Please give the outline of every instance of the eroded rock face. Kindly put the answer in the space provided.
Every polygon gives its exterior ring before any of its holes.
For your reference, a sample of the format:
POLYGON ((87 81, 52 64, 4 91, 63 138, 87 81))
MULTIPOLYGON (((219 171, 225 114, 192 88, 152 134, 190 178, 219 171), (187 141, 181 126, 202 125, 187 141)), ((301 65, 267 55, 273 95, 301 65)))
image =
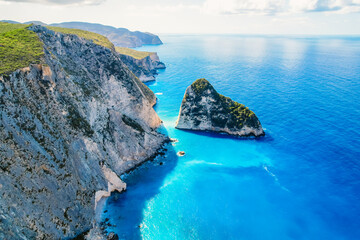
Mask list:
POLYGON ((180 111, 176 125, 176 128, 182 129, 221 132, 237 136, 253 136, 257 137, 265 135, 260 122, 255 114, 245 106, 234 101, 218 93, 206 79, 198 79, 190 86, 186 90, 181 106, 180 111))
POLYGON ((118 54, 111 50, 75 36, 56 33, 41 26, 32 26, 31 30, 37 33, 44 46, 46 64, 34 65, 18 70, 7 76, 0 76, 0 239, 59 239, 73 237, 91 228, 95 215, 95 196, 98 191, 121 190, 125 187, 117 176, 153 156, 166 138, 155 130, 162 123, 152 107, 156 102, 156 96, 132 74, 120 59, 118 54))
POLYGON ((165 64, 161 62, 157 54, 158 53, 154 53, 142 59, 136 59, 130 56, 120 54, 121 59, 128 67, 139 79, 139 80, 143 82, 147 82, 156 80, 157 70, 160 69, 164 69, 166 68, 165 64))

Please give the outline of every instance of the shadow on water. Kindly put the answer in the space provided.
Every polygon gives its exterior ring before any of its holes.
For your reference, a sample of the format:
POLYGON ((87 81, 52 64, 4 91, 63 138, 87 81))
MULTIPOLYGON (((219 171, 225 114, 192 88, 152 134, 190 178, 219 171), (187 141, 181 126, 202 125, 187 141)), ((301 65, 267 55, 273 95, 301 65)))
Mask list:
MULTIPOLYGON (((108 233, 113 232, 117 233, 120 239, 141 239, 141 224, 143 220, 143 214, 144 210, 147 206, 148 201, 155 197, 160 192, 160 188, 163 184, 165 178, 176 166, 178 158, 174 149, 171 144, 167 144, 164 149, 165 151, 163 156, 159 155, 153 160, 147 162, 131 172, 123 175, 122 178, 127 184, 127 190, 123 193, 115 193, 108 199, 102 215, 102 221, 105 221, 106 226, 106 230, 108 233)), ((164 128, 160 130, 164 133, 164 128)))
POLYGON ((209 131, 199 131, 193 130, 179 129, 179 130, 190 133, 202 136, 210 137, 214 138, 225 139, 234 139, 242 141, 252 141, 265 142, 269 142, 274 140, 270 133, 266 133, 265 136, 257 137, 252 137, 254 136, 247 137, 233 136, 226 133, 217 133, 209 131))

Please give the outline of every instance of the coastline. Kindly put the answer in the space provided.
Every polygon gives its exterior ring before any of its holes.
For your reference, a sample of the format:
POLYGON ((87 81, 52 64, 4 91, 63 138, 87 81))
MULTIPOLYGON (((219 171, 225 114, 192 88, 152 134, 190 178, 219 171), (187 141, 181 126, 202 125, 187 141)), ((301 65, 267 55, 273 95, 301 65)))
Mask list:
MULTIPOLYGON (((99 200, 95 199, 95 213, 94 224, 92 228, 76 236, 73 240, 86 239, 95 239, 100 240, 107 239, 107 237, 111 232, 108 233, 104 232, 106 224, 106 220, 102 220, 102 215, 104 212, 107 200, 114 194, 122 194, 127 190, 126 187, 120 191, 117 189, 113 189, 113 191, 109 191, 104 195, 99 200)), ((146 163, 153 161, 156 157, 165 155, 166 150, 167 152, 166 146, 171 143, 170 137, 164 134, 165 138, 158 149, 151 156, 147 158, 143 161, 136 164, 122 173, 119 178, 126 186, 126 182, 122 179, 124 175, 130 174, 146 163)))
POLYGON ((128 174, 135 170, 139 167, 147 162, 154 160, 156 157, 164 155, 166 151, 167 151, 165 146, 171 142, 170 137, 168 136, 166 136, 166 138, 162 143, 158 149, 157 149, 155 153, 143 161, 139 163, 136 164, 130 168, 120 175, 120 179, 124 174, 128 174))
MULTIPOLYGON (((1 126, 2 146, 10 151, 2 151, 1 184, 2 195, 0 212, 1 218, 0 235, 1 239, 11 236, 15 239, 76 239, 96 226, 99 214, 106 199, 114 191, 123 192, 127 186, 118 176, 155 157, 168 137, 157 130, 162 123, 152 106, 156 103, 156 95, 135 77, 112 49, 72 34, 53 31, 37 25, 32 25, 27 29, 22 30, 34 37, 34 42, 41 44, 43 59, 40 64, 24 63, 24 67, 11 72, 9 75, 0 75, 0 96, 3 103, 1 126), (16 204, 16 208, 7 207, 16 204)), ((10 31, 15 38, 20 36, 10 31)))
MULTIPOLYGON (((149 183, 147 173, 154 175, 161 167, 156 160, 136 169, 133 173, 123 179, 135 185, 120 195, 117 202, 109 200, 110 206, 103 217, 114 216, 108 222, 118 227, 107 227, 108 231, 116 231, 121 239, 132 239, 131 235, 140 235, 147 239, 156 239, 156 234, 171 239, 171 235, 194 228, 205 238, 210 234, 206 229, 203 222, 199 223, 188 214, 195 210, 194 201, 201 210, 198 213, 202 219, 207 219, 214 228, 214 232, 220 239, 229 236, 238 236, 240 223, 236 222, 238 216, 245 220, 241 232, 252 235, 256 238, 279 237, 284 236, 286 227, 293 229, 299 226, 292 216, 298 216, 300 220, 312 229, 299 229, 294 236, 310 238, 317 234, 329 237, 353 237, 359 233, 356 229, 346 235, 341 232, 336 235, 336 230, 342 231, 345 227, 335 219, 331 219, 338 224, 336 228, 329 228, 324 221, 329 218, 315 218, 311 211, 318 211, 323 214, 327 214, 330 207, 337 215, 350 217, 356 225, 356 212, 337 209, 334 201, 324 206, 307 205, 307 200, 313 198, 317 191, 323 192, 326 198, 330 195, 337 196, 344 200, 350 200, 346 194, 352 193, 341 184, 334 189, 328 189, 329 185, 321 181, 333 174, 341 173, 345 180, 355 180, 345 175, 349 168, 341 168, 342 164, 335 158, 353 156, 356 143, 349 146, 349 156, 341 151, 337 154, 331 152, 334 146, 325 146, 322 141, 336 140, 331 135, 333 126, 324 126, 323 122, 337 124, 327 119, 309 118, 319 110, 311 105, 313 90, 306 89, 300 95, 305 109, 296 108, 298 102, 287 102, 288 93, 284 92, 270 91, 264 94, 264 89, 272 89, 279 84, 284 87, 288 86, 287 81, 274 83, 272 73, 263 72, 255 75, 260 77, 262 73, 265 77, 260 83, 263 89, 243 88, 243 84, 251 84, 248 79, 254 72, 241 78, 234 76, 222 85, 223 77, 229 69, 204 69, 201 73, 207 71, 218 79, 217 84, 228 95, 239 99, 247 97, 250 105, 255 107, 263 118, 266 136, 261 138, 245 138, 207 132, 187 130, 178 130, 173 128, 177 116, 179 100, 184 92, 176 90, 185 88, 193 77, 189 72, 182 73, 180 64, 176 65, 176 60, 170 47, 168 51, 163 50, 161 56, 167 57, 167 62, 173 64, 159 79, 158 83, 150 86, 154 92, 164 92, 155 108, 168 130, 169 136, 180 140, 174 149, 186 151, 187 155, 179 160, 175 169, 167 175, 165 181, 158 183, 149 183), (178 216, 180 206, 187 214, 183 216, 190 224, 184 227, 178 216), (303 126, 314 127, 318 136, 314 137, 312 132, 303 132, 303 126), (136 211, 140 218, 128 217, 130 211, 136 211), (267 228, 265 232, 259 232, 257 226, 261 225, 267 228), (221 223, 229 219, 233 220, 221 228, 221 223), (263 169, 265 165, 278 179, 263 169), (147 228, 137 228, 137 223, 143 223, 147 228), (228 203, 232 205, 226 209, 218 208, 228 203), (305 111, 311 113, 308 117, 299 114, 305 111), (162 205, 171 201, 180 205, 162 205), (254 211, 259 210, 259 206, 263 206, 254 219, 254 211), (316 180, 320 180, 320 185, 311 185, 316 180), (278 214, 286 210, 290 215, 278 214), (142 192, 154 191, 153 195, 142 192), (280 109, 280 115, 273 114, 280 109), (317 158, 313 158, 313 154, 319 154, 317 158), (322 127, 328 131, 322 133, 322 127), (141 196, 141 202, 135 202, 141 196), (169 84, 173 84, 172 88, 168 89, 169 84), (244 201, 239 205, 239 198, 244 201), (233 86, 230 90, 226 84, 233 86), (273 221, 268 222, 269 215, 273 221), (287 188, 290 192, 285 191, 283 187, 287 188), (335 154, 333 159, 328 157, 335 154), (131 234, 125 231, 136 232, 131 234), (157 190, 161 188, 159 195, 157 190)), ((314 76, 310 78, 317 90, 322 89, 323 81, 314 76)), ((354 107, 342 106, 345 102, 341 101, 337 105, 342 112, 349 111, 353 113, 354 107)), ((272 58, 277 63, 284 58, 270 54, 271 58, 263 67, 272 65, 272 58)), ((191 47, 192 57, 197 62, 202 60, 195 56, 202 52, 191 47)), ((184 51, 194 40, 190 38, 179 51, 184 51)), ((315 196, 314 201, 325 202, 322 196, 315 196)), ((329 79, 331 86, 342 78, 329 79)), ((194 71, 201 67, 189 65, 190 70, 194 71)), ((333 130, 341 135, 341 126, 333 130)), ((302 83, 302 78, 298 77, 294 83, 302 83)), ((326 102, 318 104, 326 110, 326 102)), ((220 60, 216 59, 211 64, 218 64, 220 60)), ((242 60, 237 60, 235 64, 240 64, 242 60)), ((349 123, 354 119, 345 119, 349 123)), ((234 37, 234 41, 242 41, 234 37)), ((239 58, 244 54, 238 53, 239 58)), ((274 79, 281 81, 280 77, 274 79)))

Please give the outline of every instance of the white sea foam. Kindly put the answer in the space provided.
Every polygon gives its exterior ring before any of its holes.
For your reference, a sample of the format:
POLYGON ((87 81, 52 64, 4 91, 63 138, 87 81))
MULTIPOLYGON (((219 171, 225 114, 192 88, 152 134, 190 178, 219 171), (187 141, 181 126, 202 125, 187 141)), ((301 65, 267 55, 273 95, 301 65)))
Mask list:
POLYGON ((220 165, 218 166, 224 165, 220 163, 208 162, 207 162, 203 160, 194 160, 186 162, 187 165, 203 164, 208 165, 220 165))
POLYGON ((280 184, 279 180, 276 175, 269 170, 267 166, 264 165, 263 167, 266 172, 271 176, 272 176, 277 184, 284 190, 288 192, 290 192, 289 189, 288 189, 280 184))
POLYGON ((163 189, 170 185, 174 182, 178 180, 179 178, 179 174, 178 174, 171 176, 171 177, 170 179, 166 179, 160 189, 162 190, 163 189))

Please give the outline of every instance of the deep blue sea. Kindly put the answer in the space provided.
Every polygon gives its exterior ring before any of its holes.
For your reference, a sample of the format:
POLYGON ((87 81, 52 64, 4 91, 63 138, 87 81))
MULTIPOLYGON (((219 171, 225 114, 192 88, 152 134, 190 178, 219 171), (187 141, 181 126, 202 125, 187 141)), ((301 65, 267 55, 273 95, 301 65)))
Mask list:
POLYGON ((156 51, 168 68, 158 74, 157 81, 147 85, 157 94, 158 104, 154 107, 164 123, 163 131, 180 142, 169 145, 165 157, 147 163, 132 173, 122 177, 129 184, 126 193, 115 195, 108 200, 103 219, 108 218, 111 225, 107 230, 114 231, 123 239, 146 239, 150 240, 173 239, 242 239, 246 240, 287 239, 360 239, 360 37, 305 37, 217 36, 171 35, 161 37, 165 45, 143 47, 138 50, 156 51), (248 106, 259 117, 267 136, 260 139, 237 139, 214 134, 183 131, 174 129, 184 91, 196 78, 205 78, 210 81, 218 92, 248 106), (176 157, 176 151, 186 151, 185 157, 176 157))

